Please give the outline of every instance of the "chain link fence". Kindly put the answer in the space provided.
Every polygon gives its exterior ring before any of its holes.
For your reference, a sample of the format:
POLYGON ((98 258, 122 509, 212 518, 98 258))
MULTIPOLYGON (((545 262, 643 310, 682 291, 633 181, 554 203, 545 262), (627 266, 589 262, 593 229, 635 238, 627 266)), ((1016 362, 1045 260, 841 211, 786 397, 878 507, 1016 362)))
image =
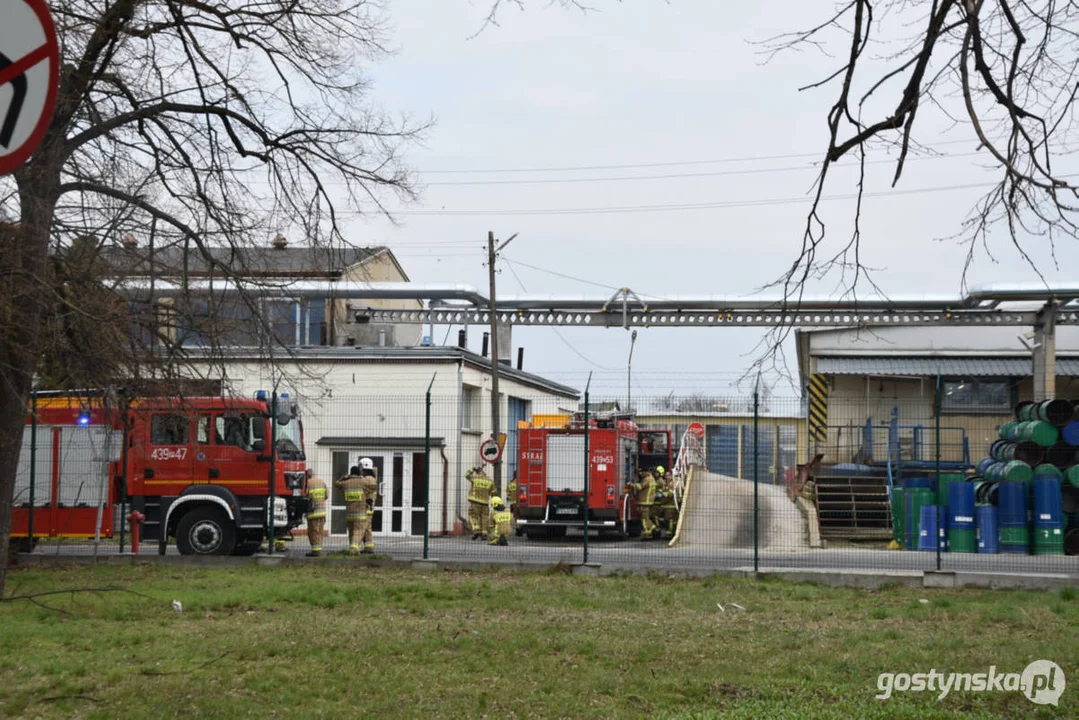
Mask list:
MULTIPOLYGON (((804 399, 771 395, 658 397, 561 397, 538 391, 500 397, 496 435, 489 389, 463 385, 454 393, 299 396, 299 415, 306 466, 329 486, 322 556, 348 554, 349 504, 339 481, 368 458, 377 478, 377 492, 367 499, 374 556, 502 563, 593 563, 633 569, 806 569, 898 571, 944 570, 1034 573, 1079 573, 1079 419, 1070 400, 1030 403, 1022 385, 944 379, 813 379, 804 399)), ((146 482, 134 493, 131 471, 160 477, 170 453, 124 435, 124 428, 102 433, 92 412, 87 424, 46 422, 27 427, 15 500, 14 542, 36 554, 71 555, 132 553, 131 510, 143 512, 142 533, 172 498, 151 496, 146 482)), ((201 489, 213 484, 229 488, 240 500, 267 495, 270 463, 254 437, 247 447, 231 447, 229 458, 250 475, 238 476, 214 450, 226 438, 204 432, 192 418, 189 476, 201 489), (200 459, 217 467, 217 475, 200 476, 200 459)), ((291 532, 279 527, 276 547, 262 534, 227 548, 234 553, 273 552, 302 557, 311 551, 304 521, 290 515, 291 532)), ((143 541, 138 553, 157 553, 161 544, 143 541)), ((303 496, 301 488, 283 491, 289 498, 303 496)), ((164 552, 179 552, 171 538, 164 552)))

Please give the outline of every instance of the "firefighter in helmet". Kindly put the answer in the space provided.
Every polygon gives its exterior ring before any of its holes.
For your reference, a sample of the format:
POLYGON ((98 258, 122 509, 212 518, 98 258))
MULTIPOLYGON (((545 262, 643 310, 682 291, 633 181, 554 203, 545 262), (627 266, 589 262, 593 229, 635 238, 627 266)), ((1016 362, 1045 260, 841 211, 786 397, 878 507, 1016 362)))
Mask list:
POLYGON ((491 517, 488 545, 508 545, 508 537, 512 528, 512 514, 506 507, 501 498, 496 495, 491 500, 491 506, 493 513, 491 517))
POLYGON ((647 469, 640 469, 638 481, 627 486, 636 496, 636 500, 642 527, 642 541, 657 538, 659 533, 653 518, 653 513, 656 495, 656 486, 655 479, 647 469))
POLYGON ((325 525, 327 493, 327 487, 324 481, 314 475, 313 470, 309 468, 305 472, 306 495, 310 502, 309 510, 306 516, 307 526, 307 535, 311 548, 307 555, 311 557, 317 557, 321 555, 325 525))
POLYGON ((468 498, 469 504, 469 521, 472 531, 472 540, 486 538, 488 533, 488 510, 493 488, 493 481, 484 473, 480 467, 475 467, 468 470, 465 476, 470 484, 470 490, 468 498))
POLYGON ((370 458, 365 457, 360 460, 360 470, 363 481, 364 498, 366 507, 367 518, 362 539, 363 545, 362 554, 374 554, 374 546, 372 530, 373 520, 378 492, 378 484, 377 469, 370 458))
POLYGON ((663 466, 658 466, 655 471, 658 477, 657 486, 656 510, 658 515, 657 522, 661 521, 665 524, 667 533, 672 536, 677 526, 678 510, 675 499, 674 484, 674 477, 667 475, 663 466))
POLYGON ((349 539, 349 554, 355 555, 360 553, 368 520, 368 516, 364 490, 364 483, 359 466, 352 466, 348 475, 342 477, 335 482, 336 487, 342 491, 346 507, 346 521, 349 539))

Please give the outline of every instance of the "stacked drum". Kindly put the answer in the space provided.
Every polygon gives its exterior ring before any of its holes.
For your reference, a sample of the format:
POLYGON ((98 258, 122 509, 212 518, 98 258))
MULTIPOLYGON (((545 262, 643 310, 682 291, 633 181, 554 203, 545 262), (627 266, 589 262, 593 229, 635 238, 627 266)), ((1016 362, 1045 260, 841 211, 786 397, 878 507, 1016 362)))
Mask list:
POLYGON ((999 426, 999 437, 989 448, 989 456, 978 464, 973 486, 979 552, 1032 553, 1037 555, 1064 554, 1066 545, 1068 554, 1079 554, 1079 516, 1075 516, 1079 485, 1079 425, 1074 404, 1066 400, 1050 400, 1037 403, 1021 402, 1015 409, 1015 420, 999 426), (995 531, 996 541, 990 535, 995 531))
POLYGON ((895 541, 909 550, 944 551, 959 553, 1005 553, 1045 555, 1079 555, 1079 422, 1076 405, 1063 399, 1036 403, 1022 402, 1015 407, 1015 420, 999 426, 999 438, 988 447, 989 456, 979 462, 972 479, 961 473, 906 478, 902 486, 893 489, 892 502, 895 541))

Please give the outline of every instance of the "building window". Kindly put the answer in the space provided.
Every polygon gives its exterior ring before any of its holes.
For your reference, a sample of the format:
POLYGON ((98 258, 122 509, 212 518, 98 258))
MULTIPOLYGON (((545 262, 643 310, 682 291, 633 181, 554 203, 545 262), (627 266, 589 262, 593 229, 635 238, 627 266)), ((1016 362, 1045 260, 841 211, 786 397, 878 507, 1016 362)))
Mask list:
POLYGON ((271 330, 274 341, 287 346, 319 346, 328 344, 326 303, 325 299, 306 299, 302 300, 276 300, 266 301, 265 308, 266 321, 271 330))
POLYGON ((967 379, 949 379, 941 382, 941 413, 960 414, 1010 414, 1014 403, 1013 383, 1007 380, 967 379))
POLYGON ((467 430, 479 430, 481 422, 480 403, 480 388, 465 385, 462 387, 461 402, 461 419, 462 429, 467 430))

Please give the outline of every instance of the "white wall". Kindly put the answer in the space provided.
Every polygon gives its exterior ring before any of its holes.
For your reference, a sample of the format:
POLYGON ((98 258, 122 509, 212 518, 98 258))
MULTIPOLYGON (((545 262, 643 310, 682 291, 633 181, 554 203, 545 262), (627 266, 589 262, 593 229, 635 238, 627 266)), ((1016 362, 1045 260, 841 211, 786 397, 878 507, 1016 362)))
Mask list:
MULTIPOLYGON (((1030 328, 978 326, 959 326, 955 327, 893 327, 809 332, 811 353, 815 356, 842 355, 909 356, 951 354, 967 356, 982 354, 989 356, 1029 356, 1030 352, 1020 343, 1018 336, 1027 333, 1030 328)), ((1058 326, 1056 332, 1057 353, 1079 353, 1079 326, 1058 326)))
MULTIPOLYGON (((287 372, 278 389, 297 399, 301 406, 308 463, 323 479, 332 476, 332 454, 336 448, 316 444, 321 437, 384 437, 423 438, 425 433, 425 393, 432 380, 431 437, 444 438, 449 484, 446 493, 446 522, 443 526, 443 459, 437 448, 432 450, 430 510, 431 532, 451 531, 457 513, 467 516, 467 486, 460 474, 480 462, 479 445, 491 432, 490 402, 491 374, 465 364, 459 382, 479 390, 473 411, 472 431, 458 432, 459 384, 457 361, 377 362, 305 362, 287 372)), ((558 408, 576 408, 576 399, 561 397, 502 376, 500 380, 500 426, 506 432, 509 396, 531 401, 533 413, 556 412, 558 408)), ((233 364, 226 369, 229 392, 250 397, 256 390, 273 388, 269 365, 233 364)))

